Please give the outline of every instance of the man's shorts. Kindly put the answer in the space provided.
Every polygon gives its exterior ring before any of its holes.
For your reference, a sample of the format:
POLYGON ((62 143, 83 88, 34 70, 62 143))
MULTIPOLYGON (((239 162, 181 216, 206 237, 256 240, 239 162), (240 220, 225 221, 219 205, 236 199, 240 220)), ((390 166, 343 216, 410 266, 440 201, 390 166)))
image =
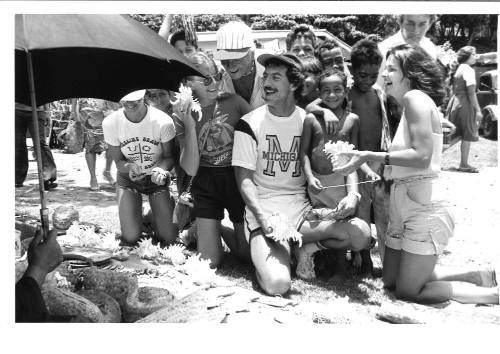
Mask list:
MULTIPOLYGON (((341 187, 329 188, 323 190, 318 193, 314 193, 309 190, 308 194, 311 201, 313 207, 323 207, 335 209, 340 201, 347 195, 347 190, 345 185, 341 187)), ((345 184, 345 177, 339 173, 326 175, 321 175, 313 172, 314 177, 316 177, 321 183, 323 187, 336 186, 345 184)))
POLYGON ((206 167, 200 166, 196 176, 193 181, 191 192, 194 198, 193 216, 202 218, 220 220, 224 219, 224 209, 228 209, 229 219, 234 223, 242 223, 245 204, 237 187, 233 166, 223 167, 206 167))
POLYGON ((437 176, 418 176, 395 180, 391 188, 388 232, 385 245, 396 250, 403 250, 410 253, 421 255, 440 255, 443 251, 454 231, 454 220, 448 204, 441 195, 443 190, 439 185, 437 176))
MULTIPOLYGON (((259 203, 263 211, 264 215, 270 216, 275 213, 279 213, 286 216, 291 224, 298 232, 305 219, 304 218, 308 211, 312 208, 305 194, 301 194, 297 194, 274 196, 267 198, 260 198, 259 203)), ((250 235, 260 229, 260 225, 255 217, 247 206, 245 209, 245 222, 246 230, 245 234, 248 242, 249 241, 250 235)))
POLYGON ((146 175, 143 179, 136 181, 132 181, 129 177, 128 173, 117 172, 117 187, 125 189, 137 194, 141 194, 150 195, 161 192, 169 191, 168 187, 169 183, 168 182, 163 185, 158 185, 151 181, 151 175, 146 175))

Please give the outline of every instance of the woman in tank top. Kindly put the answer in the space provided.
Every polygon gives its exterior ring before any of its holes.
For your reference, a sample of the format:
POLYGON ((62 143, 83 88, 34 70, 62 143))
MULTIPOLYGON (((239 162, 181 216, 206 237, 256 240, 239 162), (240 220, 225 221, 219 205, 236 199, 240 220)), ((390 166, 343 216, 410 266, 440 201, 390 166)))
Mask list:
POLYGON ((436 106, 440 104, 444 94, 442 73, 436 62, 420 47, 404 44, 392 48, 387 55, 387 64, 383 74, 386 93, 396 100, 402 111, 402 116, 389 152, 353 151, 345 154, 353 157, 346 166, 333 170, 346 174, 350 173, 367 161, 377 161, 386 163, 385 177, 392 180, 389 211, 389 225, 386 238, 386 250, 383 266, 383 281, 385 287, 395 291, 396 298, 423 303, 435 303, 453 300, 465 303, 498 303, 499 295, 494 270, 470 271, 436 268, 437 258, 443 251, 453 233, 454 221, 445 198, 441 195, 445 188, 439 188, 439 180, 442 146, 442 133, 440 121, 436 106))

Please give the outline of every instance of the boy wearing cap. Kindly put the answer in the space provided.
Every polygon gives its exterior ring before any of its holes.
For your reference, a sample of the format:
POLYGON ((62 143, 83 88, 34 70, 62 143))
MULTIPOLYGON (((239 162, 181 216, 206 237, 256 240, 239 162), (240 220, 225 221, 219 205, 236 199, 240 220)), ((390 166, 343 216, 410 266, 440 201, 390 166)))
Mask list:
POLYGON ((311 221, 304 219, 311 206, 306 194, 306 178, 300 167, 299 150, 305 111, 294 104, 301 91, 304 79, 299 59, 292 54, 276 55, 265 54, 258 57, 258 61, 266 68, 263 74, 263 93, 266 104, 243 116, 237 124, 234 137, 232 164, 235 168, 236 178, 243 198, 246 203, 245 216, 245 224, 250 247, 252 261, 256 269, 256 276, 261 288, 269 295, 285 294, 291 286, 290 245, 278 243, 268 237, 274 231, 269 227, 268 218, 274 213, 282 214, 302 235, 303 245, 298 255, 298 267, 310 267, 314 273, 313 253, 320 249, 329 248, 346 248, 360 250, 371 246, 370 237, 370 230, 367 224, 355 217, 346 223, 337 224, 330 220, 319 220, 311 221))
MULTIPOLYGON (((106 117, 102 123, 105 141, 109 147, 109 152, 115 162, 117 170, 117 192, 122 244, 127 245, 134 245, 142 234, 142 194, 148 196, 154 219, 153 225, 156 236, 163 246, 174 242, 178 232, 172 222, 173 204, 169 194, 168 183, 169 171, 174 164, 173 149, 175 130, 172 118, 165 113, 153 107, 146 105, 144 101, 145 90, 139 90, 124 96, 120 101, 123 107, 106 117)), ((185 134, 188 142, 185 153, 181 155, 181 164, 188 174, 194 174, 198 161, 197 146, 194 120, 190 117, 183 120, 187 133, 185 134)))
POLYGON ((264 69, 257 61, 256 57, 265 51, 255 49, 252 31, 244 22, 233 21, 223 25, 216 33, 217 49, 213 56, 215 59, 220 60, 225 69, 231 78, 235 93, 241 96, 250 104, 250 108, 254 109, 261 106, 265 103, 263 96, 261 79, 264 69))

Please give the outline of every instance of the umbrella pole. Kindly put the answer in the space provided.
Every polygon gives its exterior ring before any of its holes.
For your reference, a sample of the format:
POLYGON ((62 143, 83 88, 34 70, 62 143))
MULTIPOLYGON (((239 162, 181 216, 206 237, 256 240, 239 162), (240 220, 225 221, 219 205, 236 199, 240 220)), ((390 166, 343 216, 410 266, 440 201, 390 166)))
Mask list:
POLYGON ((39 129, 34 82, 34 77, 31 54, 28 50, 27 55, 27 59, 29 86, 32 110, 32 120, 34 128, 33 131, 33 144, 37 147, 35 150, 37 163, 40 197, 41 206, 40 213, 42 230, 42 239, 45 240, 49 230, 48 210, 46 206, 43 173, 43 164, 41 152, 39 129))

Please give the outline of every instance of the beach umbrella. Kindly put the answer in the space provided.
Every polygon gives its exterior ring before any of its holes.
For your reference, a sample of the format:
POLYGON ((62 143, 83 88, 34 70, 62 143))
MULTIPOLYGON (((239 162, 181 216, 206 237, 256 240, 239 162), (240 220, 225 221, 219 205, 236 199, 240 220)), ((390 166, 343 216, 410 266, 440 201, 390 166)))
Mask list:
MULTIPOLYGON (((83 97, 98 98, 116 102, 127 93, 144 88, 158 88, 177 91, 180 81, 187 75, 202 75, 173 47, 156 33, 127 15, 101 14, 16 14, 15 19, 15 101, 32 107, 34 130, 34 144, 40 145, 36 107, 54 101, 69 98, 83 97)), ((40 149, 36 149, 40 190, 42 225, 45 233, 48 229, 48 212, 46 207, 42 173, 40 149)))

